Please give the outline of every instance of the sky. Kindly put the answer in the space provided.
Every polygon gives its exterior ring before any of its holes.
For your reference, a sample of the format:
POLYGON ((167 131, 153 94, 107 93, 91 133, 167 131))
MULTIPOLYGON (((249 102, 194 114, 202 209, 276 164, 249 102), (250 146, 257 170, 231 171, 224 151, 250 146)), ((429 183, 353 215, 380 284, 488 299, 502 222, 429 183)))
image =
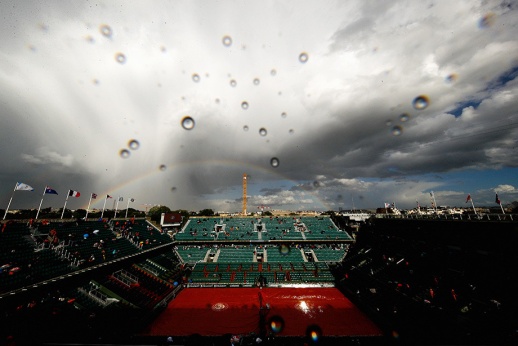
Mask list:
POLYGON ((518 4, 513 1, 167 1, 0 1, 0 208, 6 208, 12 196, 11 209, 38 207, 47 184, 59 193, 44 196, 42 207, 63 207, 69 188, 82 194, 67 201, 67 209, 87 208, 92 192, 98 195, 90 207, 102 208, 107 194, 116 197, 106 205, 112 208, 120 196, 119 210, 128 206, 142 210, 162 204, 173 209, 235 211, 242 210, 242 176, 248 174, 247 193, 248 211, 271 210, 307 210, 372 209, 392 202, 400 209, 431 205, 430 192, 434 193, 438 205, 463 206, 469 193, 475 205, 495 206, 496 192, 504 205, 518 200, 518 4), (13 191, 17 181, 33 186, 34 191, 13 191))

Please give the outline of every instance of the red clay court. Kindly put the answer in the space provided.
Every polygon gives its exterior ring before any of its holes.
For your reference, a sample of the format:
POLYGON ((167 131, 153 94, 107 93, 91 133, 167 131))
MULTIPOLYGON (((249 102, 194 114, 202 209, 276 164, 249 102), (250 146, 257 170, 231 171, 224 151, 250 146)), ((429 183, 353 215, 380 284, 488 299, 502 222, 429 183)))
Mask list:
POLYGON ((207 336, 220 336, 224 334, 244 334, 252 332, 259 333, 260 311, 263 315, 267 331, 274 331, 280 336, 304 336, 309 326, 319 326, 323 336, 381 336, 382 332, 378 327, 336 288, 186 288, 170 303, 167 308, 150 326, 148 335, 154 336, 167 335, 186 336, 196 334, 207 336), (265 309, 267 303, 270 309, 265 309))

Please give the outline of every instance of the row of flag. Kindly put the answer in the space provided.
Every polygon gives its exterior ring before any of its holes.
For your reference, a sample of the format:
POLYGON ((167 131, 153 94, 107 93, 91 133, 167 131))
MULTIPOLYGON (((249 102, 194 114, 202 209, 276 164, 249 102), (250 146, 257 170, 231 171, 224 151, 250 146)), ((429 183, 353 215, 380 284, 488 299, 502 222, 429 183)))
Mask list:
MULTIPOLYGON (((33 187, 27 184, 21 182, 17 182, 14 189, 13 194, 10 199, 9 203, 6 209, 3 219, 5 219, 14 195, 14 191, 34 191, 33 187)), ((42 198, 36 216, 37 220, 40 211, 44 196, 50 194, 58 195, 57 191, 49 186, 46 186, 44 190, 42 198)), ((69 197, 80 197, 81 195, 79 191, 72 190, 70 189, 67 194, 63 211, 61 218, 63 218, 64 213, 67 202, 69 197)), ((91 193, 90 198, 87 209, 86 217, 87 217, 92 199, 97 199, 98 195, 94 193, 91 193)), ((106 197, 101 216, 102 218, 106 204, 106 200, 114 197, 107 194, 106 197)), ((118 197, 116 210, 116 214, 118 207, 118 202, 124 201, 124 197, 118 197)), ((133 198, 128 198, 128 207, 130 202, 134 202, 136 200, 133 198)), ((126 214, 127 216, 127 209, 126 214)))
MULTIPOLYGON (((15 187, 15 190, 26 191, 31 191, 35 190, 29 185, 24 183, 17 183, 15 187)), ((46 186, 44 192, 44 194, 53 194, 58 195, 57 191, 48 186, 46 186)), ((68 192, 68 196, 73 197, 80 197, 80 191, 70 190, 68 192)), ((97 199, 98 195, 92 192, 91 197, 93 199, 97 199)), ((111 196, 106 194, 106 198, 114 198, 111 196)), ((118 199, 119 201, 123 201, 123 197, 119 197, 118 199)), ((130 198, 130 202, 135 202, 134 198, 130 198)))

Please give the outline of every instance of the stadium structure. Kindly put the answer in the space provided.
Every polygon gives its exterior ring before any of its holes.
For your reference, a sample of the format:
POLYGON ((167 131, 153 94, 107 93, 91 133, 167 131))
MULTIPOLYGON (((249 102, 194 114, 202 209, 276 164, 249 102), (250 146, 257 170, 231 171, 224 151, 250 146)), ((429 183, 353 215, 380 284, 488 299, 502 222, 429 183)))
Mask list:
POLYGON ((359 224, 342 215, 234 217, 192 217, 184 219, 169 215, 161 219, 171 221, 165 229, 144 218, 100 220, 42 220, 35 222, 9 220, 2 223, 0 238, 0 305, 2 309, 1 342, 14 345, 33 344, 230 345, 289 345, 482 344, 512 344, 517 341, 516 255, 518 223, 510 221, 422 220, 373 217, 359 224))

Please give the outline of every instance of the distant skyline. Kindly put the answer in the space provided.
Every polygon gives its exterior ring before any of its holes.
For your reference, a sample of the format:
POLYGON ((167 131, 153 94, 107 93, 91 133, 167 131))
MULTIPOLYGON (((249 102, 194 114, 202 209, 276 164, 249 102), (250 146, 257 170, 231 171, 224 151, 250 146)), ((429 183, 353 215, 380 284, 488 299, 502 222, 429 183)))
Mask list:
POLYGON ((427 2, 387 1, 154 1, 150 2, 0 1, 0 161, 0 208, 5 210, 17 181, 31 185, 35 191, 16 191, 10 209, 37 208, 46 184, 60 194, 45 197, 42 207, 62 208, 69 188, 82 194, 68 201, 68 209, 86 208, 91 192, 98 195, 91 208, 102 208, 106 193, 116 197, 135 198, 130 207, 144 211, 147 205, 164 204, 172 209, 241 211, 242 173, 248 174, 248 211, 257 211, 261 206, 286 210, 316 210, 373 209, 391 202, 404 209, 429 205, 432 190, 439 205, 462 206, 470 193, 476 206, 493 206, 496 192, 505 206, 518 198, 518 5, 511 1, 427 2))

